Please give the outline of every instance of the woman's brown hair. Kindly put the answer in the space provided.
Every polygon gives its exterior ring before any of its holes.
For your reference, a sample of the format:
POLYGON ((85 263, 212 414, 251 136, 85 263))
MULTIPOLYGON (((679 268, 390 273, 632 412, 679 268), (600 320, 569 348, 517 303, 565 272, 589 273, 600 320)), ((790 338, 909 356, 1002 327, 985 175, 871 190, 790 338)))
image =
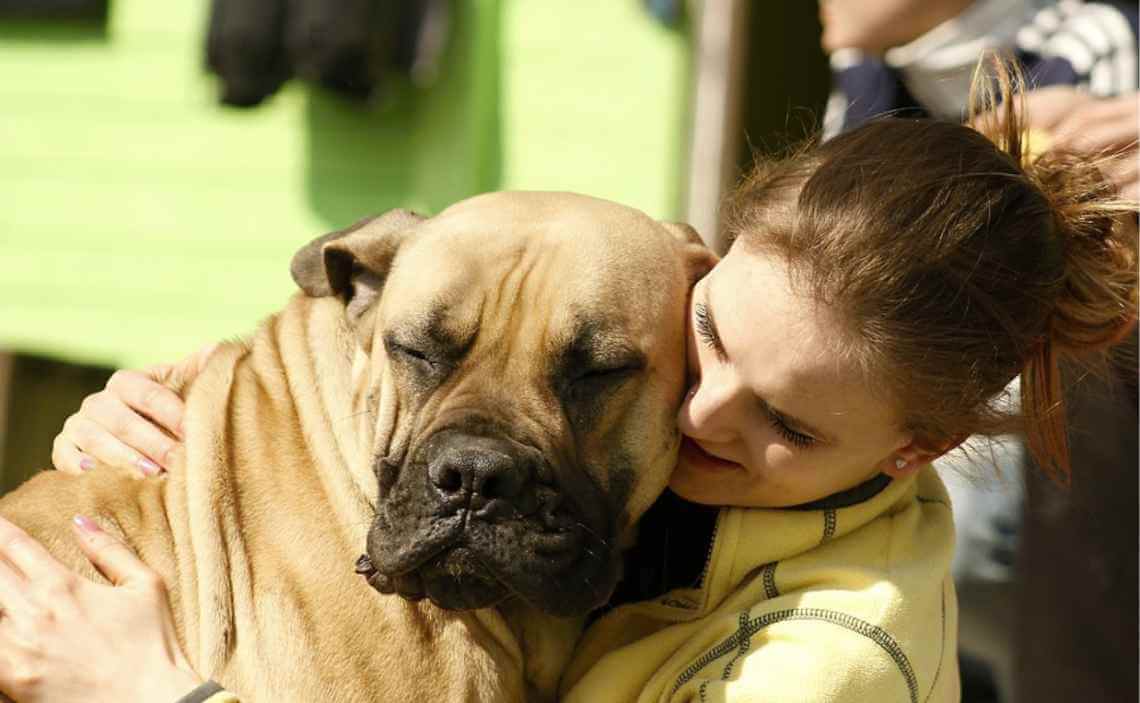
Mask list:
POLYGON ((779 256, 787 265, 792 281, 829 309, 847 326, 844 352, 903 409, 905 426, 925 448, 937 453, 968 436, 1023 431, 1038 465, 1063 482, 1070 472, 1058 360, 1092 357, 1110 348, 1134 327, 1137 307, 1137 240, 1123 220, 1135 216, 1135 205, 1120 200, 1090 157, 1052 151, 1035 158, 1029 151, 1018 102, 1022 80, 1017 68, 994 58, 991 71, 977 70, 970 101, 972 127, 934 120, 881 119, 785 158, 760 163, 732 195, 725 218, 736 245, 779 256), (1021 374, 1021 410, 999 401, 1004 388, 1021 374))

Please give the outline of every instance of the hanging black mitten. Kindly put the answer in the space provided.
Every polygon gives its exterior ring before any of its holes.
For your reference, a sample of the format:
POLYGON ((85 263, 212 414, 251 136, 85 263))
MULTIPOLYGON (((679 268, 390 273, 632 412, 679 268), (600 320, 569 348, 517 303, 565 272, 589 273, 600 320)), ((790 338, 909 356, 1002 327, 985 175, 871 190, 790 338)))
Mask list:
POLYGON ((74 20, 104 24, 108 16, 108 0, 0 0, 0 20, 21 19, 46 20, 74 20))
POLYGON ((209 69, 221 79, 221 101, 226 104, 247 107, 256 105, 275 92, 288 77, 289 71, 282 40, 286 0, 213 0, 207 40, 207 62, 209 69))
POLYGON ((385 47, 389 41, 383 3, 373 0, 289 0, 284 42, 295 74, 347 96, 362 99, 370 97, 379 82, 385 67, 385 47))
POLYGON ((429 82, 437 73, 451 28, 452 16, 451 0, 404 0, 393 3, 395 20, 390 59, 393 69, 410 76, 415 82, 429 82))

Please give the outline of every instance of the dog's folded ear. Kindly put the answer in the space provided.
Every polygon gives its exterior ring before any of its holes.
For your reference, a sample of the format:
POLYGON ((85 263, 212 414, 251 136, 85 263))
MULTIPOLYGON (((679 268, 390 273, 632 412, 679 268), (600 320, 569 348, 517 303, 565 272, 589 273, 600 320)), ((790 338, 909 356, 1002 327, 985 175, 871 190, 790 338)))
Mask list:
POLYGON ((427 218, 407 210, 397 209, 375 217, 365 219, 347 228, 327 234, 312 241, 297 252, 292 259, 291 272, 293 279, 304 292, 311 297, 338 296, 345 304, 350 317, 356 317, 372 303, 379 294, 384 279, 400 243, 411 230, 427 218))
POLYGON ((685 223, 671 222, 662 221, 661 223, 674 237, 680 245, 680 249, 685 263, 690 287, 709 272, 720 259, 704 242, 697 231, 691 226, 685 223))

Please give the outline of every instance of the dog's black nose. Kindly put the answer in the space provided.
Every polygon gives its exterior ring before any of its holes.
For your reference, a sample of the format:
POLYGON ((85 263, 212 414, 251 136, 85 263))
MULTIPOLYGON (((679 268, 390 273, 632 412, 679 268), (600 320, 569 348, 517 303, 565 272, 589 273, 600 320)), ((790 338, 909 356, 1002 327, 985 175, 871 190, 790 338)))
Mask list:
POLYGON ((510 443, 494 438, 475 436, 458 436, 451 438, 431 460, 428 467, 429 480, 445 504, 470 500, 471 510, 478 510, 495 501, 511 502, 520 495, 533 476, 532 462, 515 451, 510 443))

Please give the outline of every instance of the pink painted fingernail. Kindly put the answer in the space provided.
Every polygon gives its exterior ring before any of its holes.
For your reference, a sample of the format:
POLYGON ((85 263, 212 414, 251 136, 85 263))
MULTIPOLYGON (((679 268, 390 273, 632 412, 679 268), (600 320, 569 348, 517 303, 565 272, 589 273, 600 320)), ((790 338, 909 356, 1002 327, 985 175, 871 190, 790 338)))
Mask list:
POLYGON ((83 515, 75 515, 72 520, 78 528, 85 532, 93 534, 101 533, 103 531, 95 522, 83 515))
POLYGON ((88 471, 94 469, 96 465, 95 461, 92 458, 84 457, 79 464, 81 470, 88 471))
POLYGON ((160 467, 152 461, 146 458, 139 458, 137 464, 145 475, 151 476, 156 475, 160 472, 160 467))

